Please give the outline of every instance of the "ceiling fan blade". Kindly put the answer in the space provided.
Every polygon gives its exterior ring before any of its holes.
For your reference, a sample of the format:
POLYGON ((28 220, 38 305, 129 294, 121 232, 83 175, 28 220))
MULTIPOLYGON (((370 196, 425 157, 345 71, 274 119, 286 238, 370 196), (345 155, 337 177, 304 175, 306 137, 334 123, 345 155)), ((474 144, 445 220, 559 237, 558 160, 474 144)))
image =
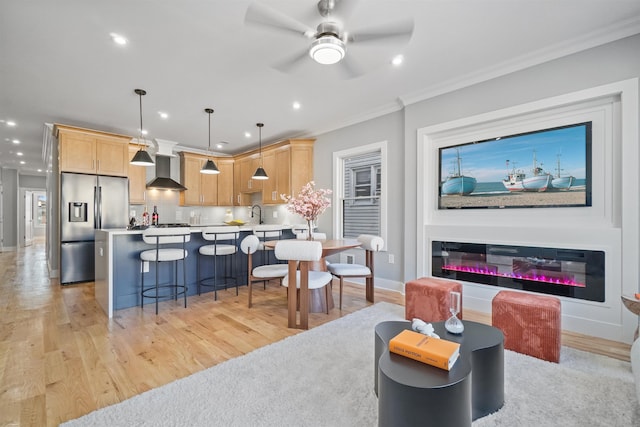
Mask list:
POLYGON ((245 23, 266 27, 280 32, 291 33, 304 36, 308 38, 312 37, 316 33, 312 28, 285 14, 265 5, 254 2, 248 7, 245 17, 245 23))
POLYGON ((299 53, 288 57, 272 65, 272 67, 284 73, 289 73, 295 70, 296 68, 304 63, 305 59, 310 59, 307 50, 304 50, 299 53))
POLYGON ((333 9, 332 16, 336 16, 344 21, 348 19, 351 15, 358 4, 360 0, 335 0, 335 5, 333 9))
POLYGON ((343 78, 350 79, 358 77, 364 74, 363 68, 348 54, 338 63, 338 69, 343 78))
POLYGON ((347 39, 348 43, 362 43, 386 41, 386 40, 397 39, 410 38, 412 34, 414 26, 413 20, 407 20, 409 21, 404 21, 384 27, 376 31, 347 33, 347 39))

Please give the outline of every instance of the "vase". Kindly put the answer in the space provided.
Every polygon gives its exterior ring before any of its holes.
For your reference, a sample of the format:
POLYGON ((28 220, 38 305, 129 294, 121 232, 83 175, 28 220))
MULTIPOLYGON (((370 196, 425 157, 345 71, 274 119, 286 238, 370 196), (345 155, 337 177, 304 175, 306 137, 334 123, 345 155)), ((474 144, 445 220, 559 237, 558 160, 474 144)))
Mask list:
POLYGON ((313 229, 312 220, 307 220, 308 226, 308 230, 307 240, 313 240, 313 229))

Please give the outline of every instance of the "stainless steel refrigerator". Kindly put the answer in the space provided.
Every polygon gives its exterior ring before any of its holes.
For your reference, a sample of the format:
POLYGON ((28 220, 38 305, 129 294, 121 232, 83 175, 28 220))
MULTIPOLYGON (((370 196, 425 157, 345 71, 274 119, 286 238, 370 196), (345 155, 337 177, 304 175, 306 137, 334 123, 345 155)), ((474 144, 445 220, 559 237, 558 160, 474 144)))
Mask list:
POLYGON ((60 210, 60 283, 65 284, 94 280, 95 270, 94 249, 95 229, 126 228, 128 224, 128 215, 129 193, 128 178, 90 175, 67 173, 61 173, 60 210))

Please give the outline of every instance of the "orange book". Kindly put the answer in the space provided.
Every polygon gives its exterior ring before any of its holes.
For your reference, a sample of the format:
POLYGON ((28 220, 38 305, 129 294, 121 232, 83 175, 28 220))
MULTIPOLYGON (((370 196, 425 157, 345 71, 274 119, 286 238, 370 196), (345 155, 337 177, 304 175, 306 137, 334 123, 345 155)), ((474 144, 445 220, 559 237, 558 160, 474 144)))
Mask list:
POLYGON ((427 336, 411 330, 404 330, 389 341, 389 350, 394 353, 428 364, 448 371, 452 368, 459 355, 459 350, 460 344, 446 340, 427 336))

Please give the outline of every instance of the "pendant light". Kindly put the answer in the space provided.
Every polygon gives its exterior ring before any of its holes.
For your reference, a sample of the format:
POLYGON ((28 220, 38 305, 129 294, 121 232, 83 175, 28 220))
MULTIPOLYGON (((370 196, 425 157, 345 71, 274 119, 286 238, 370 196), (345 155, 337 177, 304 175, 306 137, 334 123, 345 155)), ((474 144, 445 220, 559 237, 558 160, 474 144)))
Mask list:
POLYGON ((146 91, 142 89, 135 89, 134 92, 139 95, 140 123, 140 134, 138 140, 141 148, 138 150, 130 162, 132 165, 141 166, 153 166, 154 162, 146 150, 146 144, 145 140, 143 136, 142 111, 142 96, 146 95, 146 91))
MULTIPOLYGON (((203 167, 200 171, 200 173, 205 174, 219 174, 220 172, 213 160, 209 157, 203 167)), ((210 157, 211 137, 211 114, 215 111, 210 108, 205 108, 204 111, 208 114, 209 118, 209 122, 208 126, 209 130, 208 137, 208 148, 207 153, 210 157)))
POLYGON ((252 179, 261 180, 265 180, 269 179, 269 178, 262 166, 261 140, 261 130, 264 125, 263 123, 257 123, 256 125, 259 129, 259 142, 260 152, 259 150, 260 156, 260 165, 256 170, 253 176, 252 175, 252 179))

